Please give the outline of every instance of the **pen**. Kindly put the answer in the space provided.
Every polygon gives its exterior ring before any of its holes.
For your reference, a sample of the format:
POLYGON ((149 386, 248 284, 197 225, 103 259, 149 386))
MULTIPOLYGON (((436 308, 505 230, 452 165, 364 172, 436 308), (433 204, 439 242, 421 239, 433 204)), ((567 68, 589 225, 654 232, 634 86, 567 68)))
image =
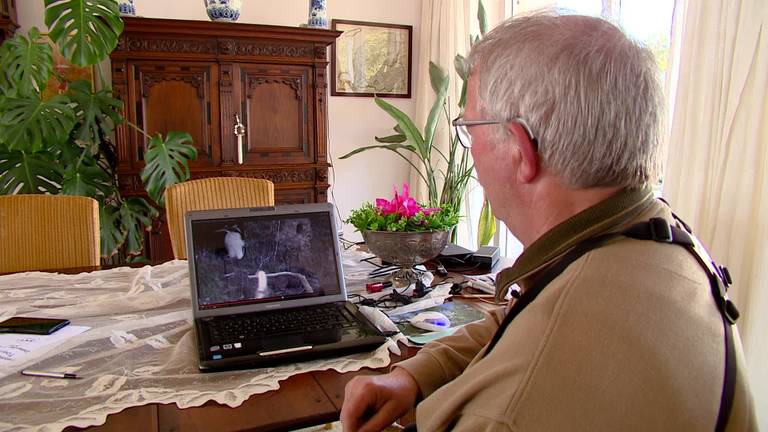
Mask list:
POLYGON ((52 372, 44 371, 28 370, 24 370, 20 373, 27 376, 33 376, 55 378, 70 379, 74 379, 81 378, 77 374, 73 373, 61 372, 52 372))

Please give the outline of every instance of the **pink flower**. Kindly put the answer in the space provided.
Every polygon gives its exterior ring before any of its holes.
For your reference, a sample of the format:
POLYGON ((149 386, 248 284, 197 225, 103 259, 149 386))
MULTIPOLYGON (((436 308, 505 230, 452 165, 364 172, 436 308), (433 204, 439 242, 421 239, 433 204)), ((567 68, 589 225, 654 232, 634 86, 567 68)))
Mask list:
MULTIPOLYGON (((402 195, 398 194, 397 188, 394 188, 394 197, 391 201, 381 198, 376 199, 376 205, 382 214, 390 214, 397 213, 404 217, 412 217, 424 209, 419 205, 415 199, 409 196, 409 187, 407 183, 404 183, 402 195)), ((434 211, 438 209, 428 209, 426 210, 434 211)), ((429 213, 425 213, 426 216, 429 213)))

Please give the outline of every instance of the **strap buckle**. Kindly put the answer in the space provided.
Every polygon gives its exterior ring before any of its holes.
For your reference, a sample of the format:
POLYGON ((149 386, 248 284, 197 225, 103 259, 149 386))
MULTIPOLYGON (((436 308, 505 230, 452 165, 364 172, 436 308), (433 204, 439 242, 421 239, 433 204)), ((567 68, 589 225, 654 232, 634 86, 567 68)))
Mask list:
POLYGON ((673 241, 672 230, 670 225, 665 219, 656 217, 658 218, 651 218, 649 221, 649 225, 651 238, 655 241, 667 243, 671 243, 673 241))

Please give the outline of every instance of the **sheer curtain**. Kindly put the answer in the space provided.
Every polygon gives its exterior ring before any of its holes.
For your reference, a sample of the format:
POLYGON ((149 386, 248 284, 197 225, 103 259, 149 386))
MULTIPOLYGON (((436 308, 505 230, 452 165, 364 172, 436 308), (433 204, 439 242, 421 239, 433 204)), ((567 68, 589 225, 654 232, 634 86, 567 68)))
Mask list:
MULTIPOLYGON (((420 50, 415 82, 416 112, 414 120, 418 126, 423 126, 434 101, 435 96, 430 84, 428 66, 431 61, 441 66, 450 76, 450 85, 448 93, 448 108, 452 119, 458 115, 458 102, 461 93, 462 81, 454 71, 454 57, 459 53, 465 55, 470 51, 469 34, 479 35, 477 16, 478 0, 422 0, 420 50)), ((476 248, 477 226, 483 200, 482 188, 474 181, 470 180, 463 204, 462 213, 463 217, 458 227, 458 244, 471 249, 476 248)), ((492 27, 511 13, 511 3, 504 0, 483 0, 489 24, 492 27)), ((448 147, 448 123, 440 121, 436 132, 434 146, 444 152, 448 147)), ((414 194, 422 201, 426 201, 427 195, 426 189, 417 174, 412 171, 409 180, 414 194)), ((507 231, 502 226, 499 231, 507 231)), ((505 239, 507 235, 499 234, 505 239)))
MULTIPOLYGON (((450 76, 450 83, 448 91, 448 106, 451 115, 455 117, 458 109, 456 104, 459 99, 461 90, 461 81, 455 72, 453 66, 454 58, 457 53, 465 53, 468 49, 469 22, 467 18, 469 14, 469 0, 422 0, 420 49, 415 81, 416 113, 414 119, 417 126, 421 128, 425 123, 430 110, 435 100, 435 95, 430 83, 429 66, 430 61, 442 67, 450 76)), ((443 151, 448 148, 448 125, 443 121, 439 121, 435 136, 434 146, 443 151)), ((412 172, 410 176, 410 185, 421 201, 427 201, 427 190, 417 173, 412 172)), ((438 160, 436 154, 432 160, 438 160)))
POLYGON ((764 341, 768 324, 768 171, 768 8, 764 0, 739 0, 719 1, 677 0, 675 16, 672 65, 676 72, 669 84, 672 92, 671 125, 664 185, 664 194, 681 217, 686 220, 720 263, 728 266, 735 282, 729 293, 742 312, 739 324, 762 430, 768 428, 768 348, 764 341))

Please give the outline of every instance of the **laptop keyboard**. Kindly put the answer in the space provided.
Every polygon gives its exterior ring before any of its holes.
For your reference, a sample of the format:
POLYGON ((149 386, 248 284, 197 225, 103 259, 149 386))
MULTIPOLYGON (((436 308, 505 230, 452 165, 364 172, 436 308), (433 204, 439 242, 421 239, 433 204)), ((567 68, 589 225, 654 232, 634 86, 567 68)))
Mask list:
POLYGON ((209 322, 209 328, 213 339, 220 341, 246 339, 265 336, 292 333, 344 328, 354 324, 355 320, 345 308, 331 304, 301 308, 296 308, 278 311, 262 312, 251 314, 242 314, 231 317, 218 317, 209 322))

